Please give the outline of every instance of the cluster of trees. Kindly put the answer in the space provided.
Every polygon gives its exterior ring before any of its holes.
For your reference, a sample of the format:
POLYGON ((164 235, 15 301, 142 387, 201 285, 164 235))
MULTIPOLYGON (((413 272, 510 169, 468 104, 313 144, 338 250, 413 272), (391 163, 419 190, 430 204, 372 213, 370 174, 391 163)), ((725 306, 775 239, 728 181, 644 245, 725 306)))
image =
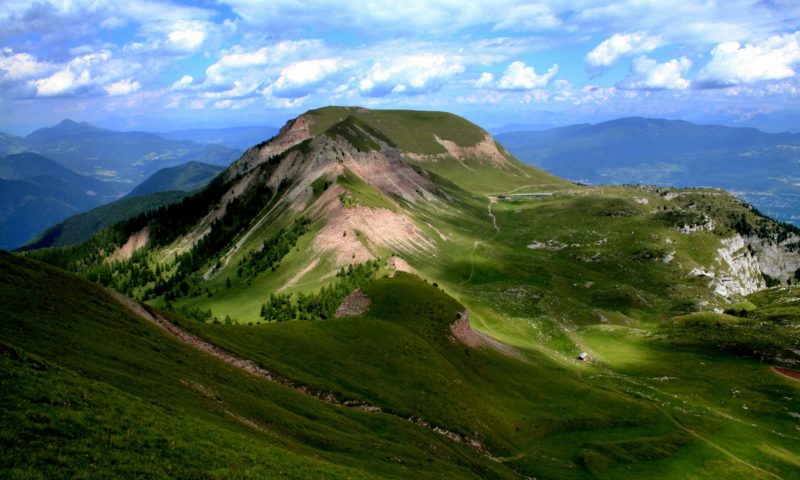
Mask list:
POLYGON ((361 288, 373 280, 381 264, 377 259, 365 263, 349 266, 340 270, 337 274, 337 281, 331 285, 323 288, 317 294, 307 294, 299 293, 294 301, 291 294, 271 294, 268 300, 262 305, 261 316, 269 321, 306 320, 321 320, 333 318, 336 310, 346 296, 355 289, 361 288))
POLYGON ((269 269, 276 270, 279 263, 283 258, 296 244, 300 236, 307 232, 308 228, 309 220, 303 217, 296 220, 289 229, 282 229, 276 234, 263 242, 262 248, 257 251, 252 251, 245 256, 240 262, 237 269, 237 276, 242 277, 242 276, 253 277, 269 269))

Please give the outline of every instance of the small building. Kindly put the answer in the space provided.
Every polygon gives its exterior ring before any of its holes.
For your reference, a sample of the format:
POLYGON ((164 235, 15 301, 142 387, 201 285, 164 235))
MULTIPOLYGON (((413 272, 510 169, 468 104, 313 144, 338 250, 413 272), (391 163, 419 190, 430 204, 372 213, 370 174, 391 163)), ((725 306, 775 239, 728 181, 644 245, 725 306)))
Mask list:
POLYGON ((586 352, 580 352, 576 358, 577 360, 584 361, 588 359, 588 353, 586 352))

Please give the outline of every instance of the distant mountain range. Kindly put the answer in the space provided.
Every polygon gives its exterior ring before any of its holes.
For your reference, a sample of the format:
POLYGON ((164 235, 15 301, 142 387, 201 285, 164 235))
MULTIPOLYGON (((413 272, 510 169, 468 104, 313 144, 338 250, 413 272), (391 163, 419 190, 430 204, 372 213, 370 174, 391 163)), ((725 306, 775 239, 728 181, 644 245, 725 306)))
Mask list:
POLYGON ((157 134, 165 138, 175 140, 186 140, 206 144, 217 144, 236 149, 245 150, 277 134, 279 128, 267 126, 243 126, 241 127, 217 128, 206 128, 178 130, 157 134))
POLYGON ((202 187, 221 171, 223 167, 196 162, 192 162, 158 171, 128 194, 126 199, 114 202, 127 191, 126 185, 118 182, 106 182, 76 173, 52 160, 38 154, 26 152, 0 158, 0 248, 12 249, 32 240, 45 229, 69 217, 78 215, 78 220, 68 219, 42 235, 36 243, 40 246, 60 245, 84 240, 107 225, 130 217, 147 210, 179 200, 188 192, 202 187), (159 192, 171 192, 165 196, 159 192))
POLYGON ((781 220, 799 224, 800 217, 800 134, 786 133, 766 133, 756 129, 694 124, 690 122, 633 117, 595 124, 582 124, 540 131, 523 131, 497 135, 497 139, 511 152, 523 161, 574 181, 592 184, 651 184, 669 186, 708 186, 722 188, 732 191, 764 212, 781 220))
POLYGON ((124 192, 121 184, 106 182, 78 174, 60 165, 54 161, 34 153, 20 153, 0 158, 0 248, 12 248, 31 239, 34 235, 46 227, 64 218, 116 199, 124 192))
POLYGON ((23 138, 5 134, 0 134, 0 155, 28 151, 41 154, 80 174, 104 180, 126 183, 130 186, 137 184, 159 169, 193 161, 225 166, 241 156, 241 149, 223 145, 168 138, 149 132, 122 132, 100 128, 89 124, 65 120, 57 125, 37 130, 23 138))
POLYGON ((185 164, 160 170, 143 182, 123 198, 76 215, 71 216, 48 228, 37 236, 35 240, 25 245, 23 249, 32 249, 56 246, 74 245, 87 240, 104 228, 109 225, 132 218, 142 213, 177 202, 190 193, 205 186, 225 168, 197 162, 190 162, 185 164))

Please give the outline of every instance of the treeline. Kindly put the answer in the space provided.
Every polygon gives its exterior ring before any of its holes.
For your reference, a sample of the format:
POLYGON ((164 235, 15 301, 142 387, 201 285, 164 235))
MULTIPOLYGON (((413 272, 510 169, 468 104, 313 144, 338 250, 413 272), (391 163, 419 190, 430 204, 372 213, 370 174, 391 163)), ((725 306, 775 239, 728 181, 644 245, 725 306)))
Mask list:
POLYGON ((152 296, 159 296, 165 294, 168 301, 181 296, 185 296, 190 286, 184 281, 187 277, 196 272, 216 257, 230 245, 237 234, 250 224, 253 219, 269 202, 273 191, 263 183, 247 191, 244 195, 232 200, 227 204, 225 214, 212 223, 209 233, 196 243, 192 249, 178 256, 176 260, 177 268, 175 273, 167 279, 157 281, 152 291, 152 296))
MULTIPOLYGON (((222 172, 203 189, 184 198, 180 201, 138 215, 130 219, 110 225, 82 244, 65 247, 48 248, 30 251, 25 254, 42 261, 84 275, 90 274, 91 267, 96 267, 106 260, 107 256, 123 244, 132 235, 149 226, 148 246, 153 247, 167 245, 186 233, 219 204, 224 195, 235 183, 241 179, 241 175, 229 178, 226 172, 222 172)), ((256 184, 264 184, 281 160, 289 152, 284 152, 268 159, 258 166, 256 184)), ((224 232, 215 232, 216 239, 225 236, 224 232)), ((217 229, 225 229, 225 225, 218 225, 217 229)), ((209 248, 213 245, 209 242, 204 248, 209 248)), ((206 254, 201 254, 202 258, 207 258, 206 254)))
POLYGON ((241 277, 244 276, 251 278, 267 270, 276 270, 279 263, 283 258, 296 245, 298 238, 308 230, 309 219, 302 217, 295 221, 288 230, 282 229, 275 235, 264 241, 260 250, 249 252, 240 262, 237 269, 237 276, 241 277))
POLYGON ((272 293, 267 301, 262 305, 261 316, 268 321, 309 320, 323 320, 333 318, 336 310, 346 296, 353 291, 366 285, 373 280, 380 266, 379 260, 368 261, 368 262, 343 268, 337 273, 337 281, 331 285, 323 288, 317 294, 307 294, 299 293, 295 299, 292 294, 272 293))

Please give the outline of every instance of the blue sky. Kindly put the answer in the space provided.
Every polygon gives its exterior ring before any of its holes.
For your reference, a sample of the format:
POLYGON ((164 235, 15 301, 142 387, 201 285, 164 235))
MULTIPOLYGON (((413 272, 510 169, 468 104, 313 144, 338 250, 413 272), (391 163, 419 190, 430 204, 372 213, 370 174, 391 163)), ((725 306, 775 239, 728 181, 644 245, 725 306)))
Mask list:
POLYGON ((631 114, 695 120, 742 116, 800 106, 800 2, 794 1, 586 1, 438 1, 226 0, 210 1, 100 0, 21 1, 4 0, 0 15, 0 131, 23 133, 66 117, 114 127, 153 130, 194 127, 262 124, 277 125, 308 109, 330 104, 388 108, 414 108, 452 111, 488 127, 513 123, 534 124, 597 121, 631 114))

